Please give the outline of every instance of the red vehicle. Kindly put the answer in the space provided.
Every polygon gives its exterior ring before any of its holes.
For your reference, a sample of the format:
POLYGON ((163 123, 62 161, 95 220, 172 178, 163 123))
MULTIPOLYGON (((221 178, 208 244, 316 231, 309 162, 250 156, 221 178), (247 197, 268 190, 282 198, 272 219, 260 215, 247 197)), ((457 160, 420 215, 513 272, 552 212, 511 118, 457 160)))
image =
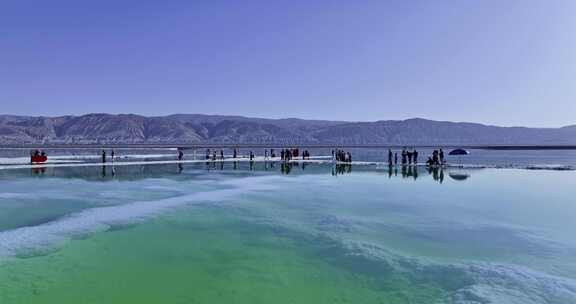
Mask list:
POLYGON ((37 150, 32 153, 31 154, 31 163, 33 164, 44 163, 49 159, 44 151, 41 152, 37 150))

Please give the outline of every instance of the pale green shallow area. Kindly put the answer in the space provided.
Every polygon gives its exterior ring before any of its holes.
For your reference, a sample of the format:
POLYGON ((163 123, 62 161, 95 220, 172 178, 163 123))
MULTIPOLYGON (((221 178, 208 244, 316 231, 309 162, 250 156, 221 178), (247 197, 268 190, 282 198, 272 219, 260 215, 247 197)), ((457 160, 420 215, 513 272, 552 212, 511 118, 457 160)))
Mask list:
POLYGON ((124 230, 103 233, 88 239, 73 242, 64 249, 50 255, 23 260, 3 267, 1 271, 2 303, 272 303, 395 303, 420 302, 439 296, 442 291, 434 286, 408 284, 403 277, 380 278, 376 275, 352 272, 318 258, 314 252, 319 244, 304 244, 265 228, 243 223, 222 214, 218 210, 208 211, 193 210, 189 213, 151 222, 124 230))
POLYGON ((575 172, 508 170, 486 170, 430 172, 421 167, 417 176, 387 171, 380 168, 356 166, 351 171, 311 165, 305 168, 293 167, 287 176, 278 168, 244 168, 215 170, 211 167, 193 166, 177 169, 163 166, 122 169, 113 176, 89 169, 82 171, 53 170, 42 176, 27 176, 18 170, 12 177, 3 172, 0 192, 0 303, 459 303, 474 304, 497 303, 540 303, 567 304, 576 301, 576 242, 573 237, 573 224, 576 220, 575 172), (28 185, 31 180, 39 190, 31 196, 28 185))

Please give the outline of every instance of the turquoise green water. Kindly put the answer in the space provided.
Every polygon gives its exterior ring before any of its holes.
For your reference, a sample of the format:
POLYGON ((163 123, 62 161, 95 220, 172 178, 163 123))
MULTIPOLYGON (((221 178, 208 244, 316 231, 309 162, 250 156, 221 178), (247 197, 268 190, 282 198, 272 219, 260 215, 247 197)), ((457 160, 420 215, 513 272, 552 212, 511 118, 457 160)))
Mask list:
POLYGON ((305 168, 293 167, 287 176, 279 167, 207 169, 203 166, 191 166, 178 169, 168 165, 120 169, 112 176, 93 168, 53 169, 40 174, 23 171, 2 172, 0 187, 0 303, 562 303, 574 303, 576 299, 576 241, 573 236, 576 213, 575 172, 508 170, 489 170, 428 172, 421 167, 415 180, 414 171, 389 175, 386 169, 356 166, 349 171, 311 165, 305 168))

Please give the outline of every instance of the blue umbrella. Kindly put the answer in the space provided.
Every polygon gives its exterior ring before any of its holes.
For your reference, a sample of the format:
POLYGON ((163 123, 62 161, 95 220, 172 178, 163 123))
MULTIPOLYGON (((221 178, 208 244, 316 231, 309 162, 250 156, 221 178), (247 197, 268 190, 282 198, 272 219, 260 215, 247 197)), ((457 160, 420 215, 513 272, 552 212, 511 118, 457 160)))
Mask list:
POLYGON ((467 155, 471 154, 466 150, 462 149, 458 148, 460 149, 455 149, 450 152, 449 151, 449 155, 467 155))
MULTIPOLYGON (((449 155, 453 156, 457 156, 468 155, 470 154, 467 150, 459 148, 460 149, 455 149, 449 152, 449 155)), ((462 166, 461 157, 459 157, 459 162, 460 166, 462 166)))

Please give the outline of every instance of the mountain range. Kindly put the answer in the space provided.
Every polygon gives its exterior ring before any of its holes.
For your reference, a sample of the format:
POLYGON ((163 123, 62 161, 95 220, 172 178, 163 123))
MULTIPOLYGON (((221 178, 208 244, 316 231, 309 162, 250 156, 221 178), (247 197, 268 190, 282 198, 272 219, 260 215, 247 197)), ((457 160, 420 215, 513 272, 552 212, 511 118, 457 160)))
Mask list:
POLYGON ((474 123, 437 121, 418 118, 403 120, 386 120, 371 122, 357 122, 314 120, 306 120, 293 118, 281 119, 270 119, 235 116, 188 114, 179 114, 167 116, 151 117, 129 114, 98 114, 76 116, 43 117, 0 115, 0 145, 41 144, 193 144, 197 143, 258 144, 325 144, 350 145, 576 145, 576 125, 556 128, 499 127, 474 123))

